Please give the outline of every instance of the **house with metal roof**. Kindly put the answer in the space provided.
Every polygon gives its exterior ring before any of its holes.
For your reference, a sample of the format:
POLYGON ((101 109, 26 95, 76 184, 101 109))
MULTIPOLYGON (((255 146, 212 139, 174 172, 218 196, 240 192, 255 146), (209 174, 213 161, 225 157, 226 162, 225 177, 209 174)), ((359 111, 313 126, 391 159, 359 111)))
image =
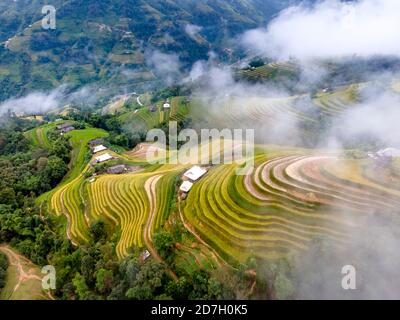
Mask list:
POLYGON ((109 153, 104 153, 106 154, 103 154, 95 158, 96 163, 100 163, 113 159, 113 155, 112 157, 109 153))
POLYGON ((185 172, 183 176, 192 181, 196 181, 202 177, 207 171, 206 169, 198 166, 193 166, 192 168, 185 172))

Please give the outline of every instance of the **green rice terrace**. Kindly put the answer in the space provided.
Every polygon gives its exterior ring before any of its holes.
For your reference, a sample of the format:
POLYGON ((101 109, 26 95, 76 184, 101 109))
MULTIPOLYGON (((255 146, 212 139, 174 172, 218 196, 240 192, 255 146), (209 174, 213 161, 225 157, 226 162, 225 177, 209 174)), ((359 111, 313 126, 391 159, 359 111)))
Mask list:
MULTIPOLYGON (((188 244, 176 244, 182 261, 191 260, 195 264, 210 267, 220 264, 235 266, 252 256, 264 259, 279 259, 292 253, 306 251, 314 238, 324 236, 340 247, 351 241, 351 230, 361 228, 363 218, 372 212, 394 210, 400 205, 399 175, 390 175, 390 179, 379 179, 371 174, 371 160, 364 158, 359 160, 347 157, 341 152, 259 145, 256 149, 254 170, 247 176, 239 176, 235 174, 238 164, 217 165, 210 167, 206 175, 195 183, 185 199, 180 200, 178 187, 183 173, 196 163, 181 165, 151 165, 146 162, 146 153, 150 144, 142 143, 129 152, 115 152, 110 150, 88 157, 89 150, 87 145, 90 140, 107 136, 106 131, 91 128, 68 133, 73 150, 69 173, 57 188, 37 199, 52 214, 66 219, 65 232, 74 245, 90 242, 89 227, 98 220, 106 221, 109 232, 117 237, 116 253, 121 259, 132 253, 134 248, 149 249, 155 254, 152 242, 154 234, 180 221, 182 228, 191 235, 188 244), (108 153, 120 162, 139 169, 123 174, 107 174, 93 175, 92 165, 95 156, 108 153)), ((311 110, 298 108, 298 101, 305 97, 277 98, 253 98, 246 100, 232 97, 223 105, 225 122, 231 125, 240 122, 269 120, 283 116, 314 122, 315 113, 335 117, 357 101, 357 85, 352 85, 330 93, 320 93, 311 102, 311 110)), ((184 97, 173 97, 170 102, 170 107, 164 108, 164 101, 158 102, 151 111, 149 106, 123 112, 117 116, 121 122, 132 121, 135 125, 153 128, 169 120, 183 121, 187 116, 196 119, 196 106, 201 100, 190 101, 184 97)), ((34 144, 46 145, 46 131, 52 125, 44 125, 26 133, 34 144)))

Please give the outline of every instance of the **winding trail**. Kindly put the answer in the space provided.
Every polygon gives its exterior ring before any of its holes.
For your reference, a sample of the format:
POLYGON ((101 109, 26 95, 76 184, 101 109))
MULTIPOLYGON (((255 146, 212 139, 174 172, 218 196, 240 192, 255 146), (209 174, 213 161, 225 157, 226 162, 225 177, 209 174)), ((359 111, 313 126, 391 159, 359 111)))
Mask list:
POLYGON ((44 293, 43 291, 36 296, 31 288, 28 289, 30 290, 26 293, 26 297, 20 298, 15 298, 14 296, 19 290, 24 291, 22 287, 30 281, 37 281, 37 284, 32 284, 36 287, 41 289, 42 276, 40 274, 40 270, 28 259, 12 250, 9 246, 5 245, 0 245, 0 251, 4 253, 9 261, 9 268, 14 268, 17 273, 17 278, 15 284, 12 289, 12 291, 8 293, 7 299, 12 300, 18 299, 19 300, 27 300, 32 298, 36 298, 49 299, 54 300, 50 292, 44 293))
MULTIPOLYGON (((162 176, 163 175, 155 175, 148 179, 145 184, 145 190, 148 196, 149 200, 149 215, 143 230, 144 234, 144 242, 152 256, 157 262, 161 263, 165 262, 163 260, 157 252, 153 244, 151 228, 153 224, 154 219, 156 212, 156 186, 157 183, 162 176)), ((178 278, 174 272, 168 268, 168 272, 172 279, 178 282, 178 278)))

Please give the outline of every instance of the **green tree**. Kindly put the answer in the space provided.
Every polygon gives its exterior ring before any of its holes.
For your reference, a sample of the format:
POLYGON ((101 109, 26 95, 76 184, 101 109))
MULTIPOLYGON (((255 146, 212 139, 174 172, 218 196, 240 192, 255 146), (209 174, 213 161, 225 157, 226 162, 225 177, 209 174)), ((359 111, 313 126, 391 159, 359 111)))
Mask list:
POLYGON ((108 270, 101 268, 103 269, 98 270, 96 276, 96 289, 102 294, 108 294, 110 293, 113 286, 114 281, 113 280, 113 275, 112 271, 108 270))
POLYGON ((154 235, 154 245, 157 251, 162 258, 167 261, 171 261, 173 257, 174 249, 174 243, 172 237, 168 232, 164 231, 161 231, 154 235))
POLYGON ((85 279, 80 273, 76 273, 75 277, 73 278, 72 282, 74 286, 77 297, 80 300, 86 300, 90 298, 89 288, 85 281, 85 279))

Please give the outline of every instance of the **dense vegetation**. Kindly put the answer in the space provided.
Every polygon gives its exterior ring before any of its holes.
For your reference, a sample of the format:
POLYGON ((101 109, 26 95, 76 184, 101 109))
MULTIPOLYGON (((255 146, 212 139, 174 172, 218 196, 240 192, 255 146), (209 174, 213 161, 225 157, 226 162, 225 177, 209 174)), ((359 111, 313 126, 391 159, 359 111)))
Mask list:
MULTIPOLYGON (((174 54, 180 52, 179 61, 184 69, 199 59, 208 59, 209 50, 216 52, 224 61, 238 55, 238 47, 233 51, 225 49, 231 45, 226 39, 265 23, 280 9, 284 7, 287 1, 237 0, 229 3, 221 0, 204 1, 188 0, 163 1, 155 0, 134 0, 100 1, 94 0, 52 1, 57 10, 57 30, 42 30, 40 21, 43 16, 41 10, 46 1, 5 1, 0 7, 0 102, 12 96, 25 94, 30 90, 48 90, 60 85, 67 83, 74 89, 90 84, 106 85, 110 94, 127 90, 134 91, 148 87, 160 82, 156 76, 165 76, 164 72, 159 72, 158 64, 168 64, 158 54, 153 55, 148 53, 159 52, 174 54), (186 26, 196 25, 199 30, 198 34, 186 31, 186 26), (4 42, 11 38, 5 49, 4 42)), ((167 71, 175 76, 180 76, 179 70, 167 71)))
POLYGON ((8 261, 6 256, 1 251, 0 254, 0 294, 2 289, 5 285, 6 277, 6 271, 8 267, 8 261))
MULTIPOLYGON (((36 197, 57 185, 66 174, 71 150, 68 136, 61 136, 53 130, 47 131, 48 149, 26 138, 22 131, 30 128, 16 123, 12 130, 1 128, 2 143, 0 161, 1 166, 0 231, 0 243, 8 243, 38 265, 53 264, 57 271, 57 288, 54 293, 60 299, 115 299, 190 298, 197 299, 222 297, 223 285, 208 272, 196 270, 191 273, 180 271, 178 283, 170 277, 168 270, 173 265, 174 249, 169 240, 169 235, 161 234, 156 237, 156 246, 163 256, 168 258, 168 264, 151 259, 144 262, 137 251, 121 261, 116 254, 116 238, 108 234, 106 224, 100 220, 92 224, 89 231, 90 241, 75 248, 65 236, 60 218, 43 213, 41 208, 35 202, 36 197)), ((88 122, 95 124, 93 119, 88 122)), ((105 117, 101 122, 109 118, 105 117)))

